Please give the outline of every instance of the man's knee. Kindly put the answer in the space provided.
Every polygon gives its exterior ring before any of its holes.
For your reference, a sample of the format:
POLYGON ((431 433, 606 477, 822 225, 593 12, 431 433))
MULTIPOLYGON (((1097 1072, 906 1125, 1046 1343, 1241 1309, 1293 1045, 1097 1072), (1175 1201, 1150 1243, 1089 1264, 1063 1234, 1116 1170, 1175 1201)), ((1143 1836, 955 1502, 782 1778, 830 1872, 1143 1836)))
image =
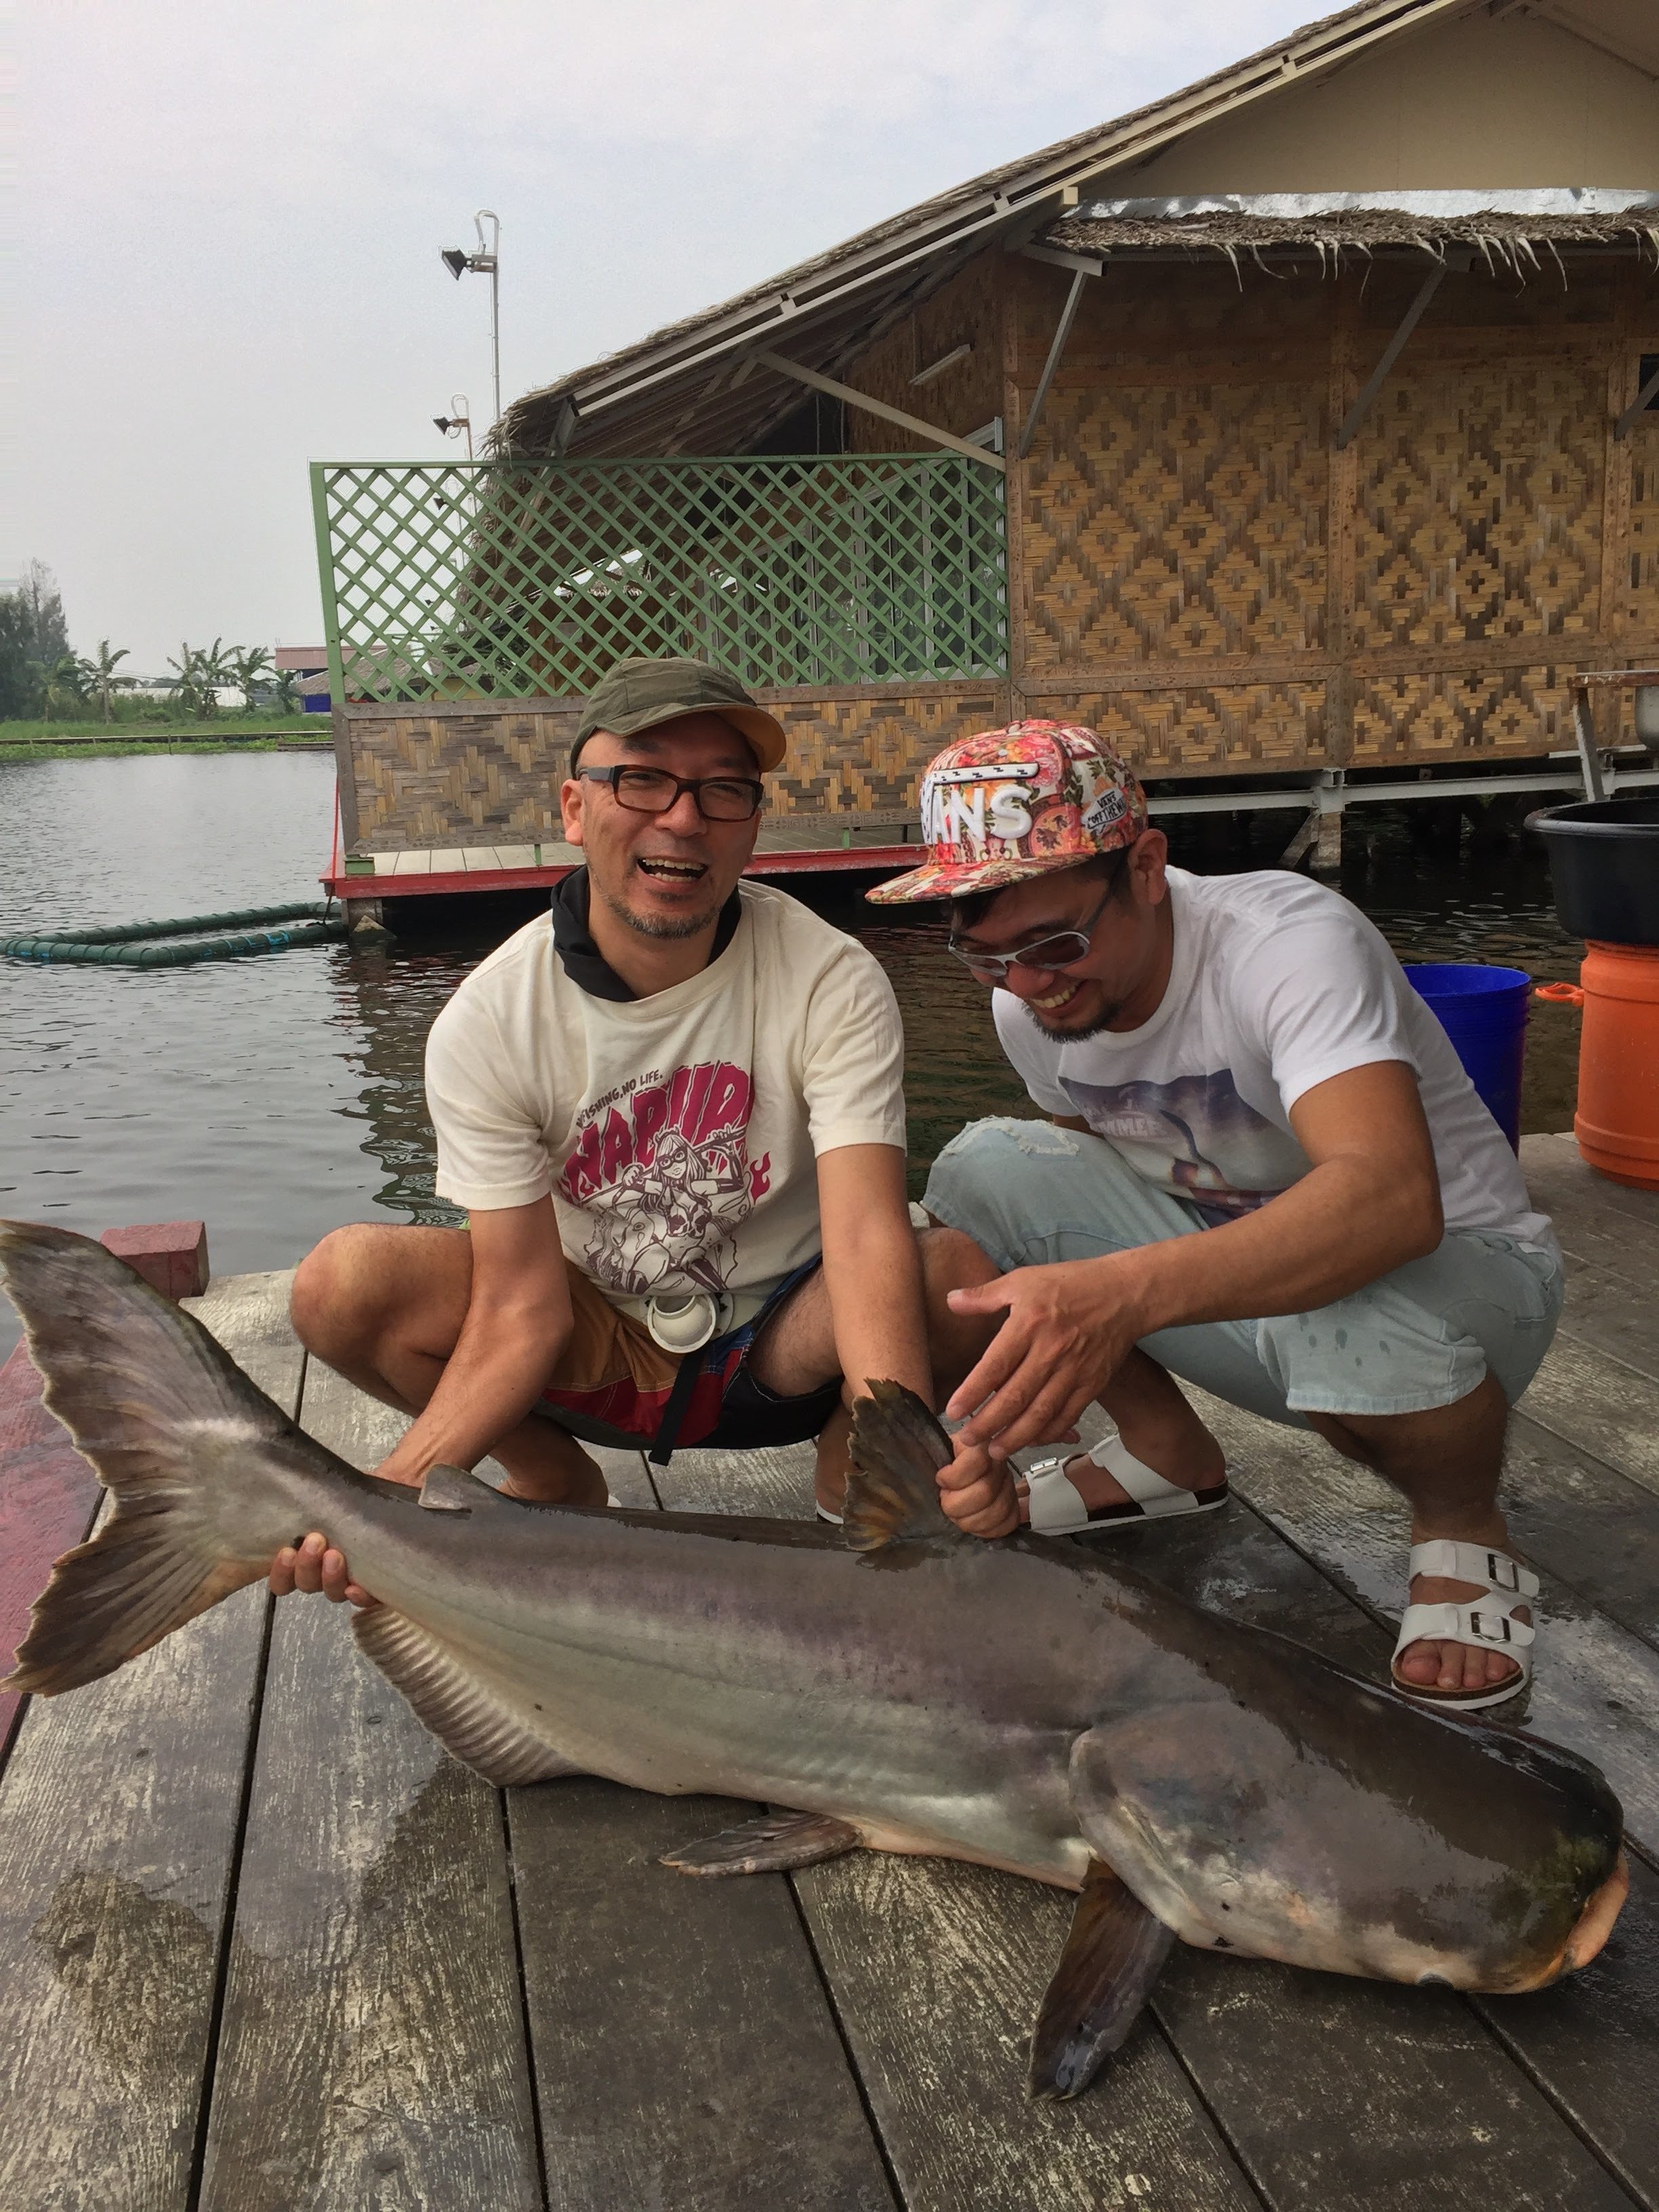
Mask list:
POLYGON ((992 1116, 968 1125, 943 1148, 933 1164, 922 1203, 931 1216, 969 1231, 969 1240, 998 1260, 994 1273, 1018 1264, 1032 1212, 1044 1211, 1048 1178, 1056 1169, 1073 1169, 1084 1149, 1078 1134, 1047 1121, 992 1116))
POLYGON ((362 1351, 378 1342, 386 1328, 398 1317, 440 1319, 439 1306, 464 1318, 470 1279, 470 1243, 464 1232, 374 1224, 351 1224, 329 1233, 299 1265, 290 1296, 291 1324, 306 1348, 333 1364, 339 1355, 362 1351))
POLYGON ((917 1234, 924 1279, 930 1307, 953 1289, 977 1286, 995 1278, 1001 1272, 997 1264, 966 1231, 938 1224, 917 1234))

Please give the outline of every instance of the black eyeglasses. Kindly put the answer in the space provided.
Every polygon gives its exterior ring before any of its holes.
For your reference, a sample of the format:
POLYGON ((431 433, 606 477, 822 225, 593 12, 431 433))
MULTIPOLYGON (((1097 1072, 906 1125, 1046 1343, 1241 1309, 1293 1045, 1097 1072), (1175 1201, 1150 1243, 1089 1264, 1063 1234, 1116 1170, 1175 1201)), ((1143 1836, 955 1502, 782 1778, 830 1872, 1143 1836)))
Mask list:
POLYGON ((676 805, 682 793, 690 792, 702 817, 713 821, 738 821, 751 818, 761 808, 765 793, 759 781, 735 777, 678 778, 664 770, 638 765, 604 768, 579 767, 574 771, 577 778, 609 785, 620 805, 647 814, 665 814, 676 805))
POLYGON ((1075 928, 1051 933, 1007 955, 988 953, 949 939, 946 948, 981 981, 1004 982, 1009 968, 1015 964, 1046 972, 1059 972, 1078 964, 1089 956, 1094 929, 1118 885, 1115 879, 1085 921, 1075 928))

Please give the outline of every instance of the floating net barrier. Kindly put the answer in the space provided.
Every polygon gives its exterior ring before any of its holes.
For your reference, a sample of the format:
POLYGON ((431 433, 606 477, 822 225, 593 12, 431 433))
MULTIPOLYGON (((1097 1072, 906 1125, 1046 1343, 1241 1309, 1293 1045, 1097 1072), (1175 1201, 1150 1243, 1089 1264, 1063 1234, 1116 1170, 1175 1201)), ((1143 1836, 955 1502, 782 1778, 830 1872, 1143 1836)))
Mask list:
POLYGON ((349 925, 331 902, 312 902, 204 915, 58 933, 16 936, 0 940, 0 955, 30 961, 151 968, 179 966, 251 957, 347 939, 349 925))

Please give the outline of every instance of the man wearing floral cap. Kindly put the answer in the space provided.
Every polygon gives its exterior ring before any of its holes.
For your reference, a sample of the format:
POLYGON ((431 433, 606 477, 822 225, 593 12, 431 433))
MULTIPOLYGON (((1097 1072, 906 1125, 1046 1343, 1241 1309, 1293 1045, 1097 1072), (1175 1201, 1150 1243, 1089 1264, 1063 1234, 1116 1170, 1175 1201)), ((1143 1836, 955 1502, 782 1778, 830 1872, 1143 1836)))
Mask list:
POLYGON ((1513 1556, 1495 1497, 1508 1411, 1547 1352, 1562 1305, 1561 1266, 1547 1220, 1532 1210, 1516 1160, 1437 1024, 1370 921, 1335 892, 1285 871, 1204 878, 1171 866, 1138 783, 1110 744, 1086 728, 1031 720, 959 742, 930 764, 921 799, 927 861, 870 894, 877 902, 951 901, 951 951, 988 987, 1000 1044, 1048 1121, 981 1121, 962 1132, 936 1161, 924 1203, 933 1219, 971 1236, 1001 1275, 949 1301, 997 1332, 947 1408, 967 1421, 942 1484, 952 1518, 988 1537, 1018 1525, 1092 1535, 1221 1505, 1229 1495, 1222 1451, 1172 1378, 1177 1375, 1269 1419, 1310 1427, 1400 1488, 1412 1505, 1411 1596, 1394 1658, 1393 1680, 1407 1693, 1468 1710, 1512 1698, 1529 1679, 1538 1583, 1513 1556), (1068 1434, 1092 1401, 1113 1425, 1094 1449, 1039 1463, 1018 1484, 1007 1455, 1068 1434))

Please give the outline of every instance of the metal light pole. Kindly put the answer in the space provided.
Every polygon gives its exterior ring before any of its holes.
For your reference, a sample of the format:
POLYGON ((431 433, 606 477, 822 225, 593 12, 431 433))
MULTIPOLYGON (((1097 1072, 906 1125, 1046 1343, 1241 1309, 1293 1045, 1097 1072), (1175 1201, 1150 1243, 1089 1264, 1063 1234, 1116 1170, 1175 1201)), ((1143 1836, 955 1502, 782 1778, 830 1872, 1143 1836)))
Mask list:
POLYGON ((491 330, 494 405, 494 419, 499 421, 501 414, 501 387, 499 351, 499 258, 500 219, 492 210, 480 210, 475 216, 475 228, 478 240, 478 249, 471 254, 460 248, 442 250, 440 258, 457 281, 469 270, 489 275, 491 291, 491 330), (494 228, 487 246, 483 226, 486 218, 494 228))

